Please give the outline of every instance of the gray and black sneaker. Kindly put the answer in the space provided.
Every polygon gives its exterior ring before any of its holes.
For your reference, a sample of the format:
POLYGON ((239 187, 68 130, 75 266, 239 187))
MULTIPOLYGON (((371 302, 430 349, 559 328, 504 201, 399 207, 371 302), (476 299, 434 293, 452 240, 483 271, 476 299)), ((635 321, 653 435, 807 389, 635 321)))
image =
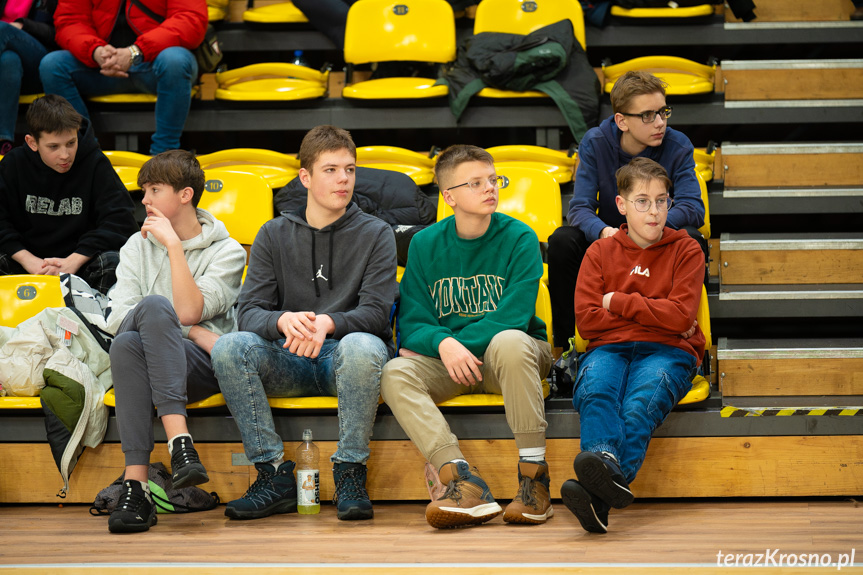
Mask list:
POLYGON ((608 521, 609 505, 597 497, 590 494, 578 481, 571 479, 564 482, 561 488, 561 496, 564 504, 576 517, 584 530, 593 533, 606 533, 608 529, 608 521))
POLYGON ((374 515, 372 505, 366 490, 366 484, 367 468, 364 464, 343 462, 341 463, 334 463, 333 472, 335 487, 333 501, 337 508, 337 518, 343 520, 355 520, 372 519, 374 515))
POLYGON ((197 485, 205 483, 209 481, 208 475, 204 467, 201 463, 197 452, 190 437, 184 435, 174 439, 171 446, 172 485, 174 489, 197 485))
POLYGON ((271 463, 255 463, 258 473, 258 477, 241 499, 231 501, 226 505, 225 516, 235 519, 257 519, 280 513, 297 512, 297 489, 293 471, 295 466, 294 461, 285 461, 275 471, 271 463))
POLYGON ((634 497, 616 459, 612 454, 605 452, 596 453, 596 452, 583 451, 574 459, 574 469, 580 483, 592 494, 598 497, 614 508, 619 509, 625 508, 633 502, 634 497))
POLYGON ((116 507, 109 517, 108 524, 110 533, 129 533, 144 532, 157 523, 156 510, 149 493, 145 492, 140 481, 132 480, 125 480, 122 485, 123 489, 118 500, 116 507))

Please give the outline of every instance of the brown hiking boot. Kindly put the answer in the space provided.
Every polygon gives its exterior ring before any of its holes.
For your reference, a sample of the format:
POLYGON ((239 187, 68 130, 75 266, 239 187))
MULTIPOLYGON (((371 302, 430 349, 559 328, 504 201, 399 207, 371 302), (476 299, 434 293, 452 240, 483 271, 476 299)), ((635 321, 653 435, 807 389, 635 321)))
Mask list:
POLYGON ((547 462, 518 461, 519 487, 518 492, 512 501, 506 508, 503 519, 508 523, 537 524, 545 523, 554 513, 550 500, 549 486, 550 482, 547 462))
POLYGON ((480 476, 476 468, 470 468, 467 462, 449 462, 440 469, 440 482, 447 487, 442 496, 428 505, 426 511, 426 518, 429 524, 436 528, 450 528, 480 524, 492 519, 503 511, 494 499, 486 483, 480 476))

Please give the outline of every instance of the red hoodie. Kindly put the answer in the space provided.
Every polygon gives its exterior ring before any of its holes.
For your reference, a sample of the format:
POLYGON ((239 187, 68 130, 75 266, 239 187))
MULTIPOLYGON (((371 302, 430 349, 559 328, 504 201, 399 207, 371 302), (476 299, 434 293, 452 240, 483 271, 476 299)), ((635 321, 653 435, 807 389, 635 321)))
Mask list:
POLYGON ((695 356, 700 366, 706 342, 703 334, 699 329, 691 338, 685 339, 679 335, 690 329, 695 320, 700 300, 704 275, 704 255, 697 242, 684 231, 665 227, 661 241, 642 249, 627 236, 627 227, 624 223, 613 237, 596 240, 588 249, 579 272, 575 294, 575 309, 577 329, 583 338, 590 340, 588 350, 604 344, 640 341, 661 343, 681 349, 695 356), (614 291, 608 310, 602 307, 603 295, 614 291))

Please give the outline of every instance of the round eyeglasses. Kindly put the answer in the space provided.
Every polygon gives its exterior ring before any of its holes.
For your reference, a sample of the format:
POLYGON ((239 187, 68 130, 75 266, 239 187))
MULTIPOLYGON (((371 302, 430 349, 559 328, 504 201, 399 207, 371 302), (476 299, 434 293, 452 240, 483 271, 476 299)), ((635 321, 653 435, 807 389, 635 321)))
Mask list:
POLYGON ((653 204, 654 202, 658 211, 664 211, 669 209, 673 201, 671 197, 659 198, 653 202, 645 198, 641 198, 634 200, 627 200, 635 205, 635 209, 639 212, 646 212, 650 210, 652 202, 653 204))
POLYGON ((489 179, 477 178, 472 180, 458 185, 447 188, 449 190, 466 186, 472 191, 478 193, 484 191, 489 186, 496 188, 502 187, 504 181, 504 177, 499 175, 488 178, 489 179))

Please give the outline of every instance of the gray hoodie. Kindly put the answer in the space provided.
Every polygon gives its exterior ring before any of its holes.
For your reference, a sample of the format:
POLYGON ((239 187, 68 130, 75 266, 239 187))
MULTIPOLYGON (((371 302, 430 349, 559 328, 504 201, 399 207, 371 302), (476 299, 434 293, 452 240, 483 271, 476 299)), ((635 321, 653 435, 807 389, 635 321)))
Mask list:
POLYGON ((283 212, 261 228, 253 244, 246 279, 239 298, 238 317, 240 330, 253 332, 265 339, 274 341, 285 337, 277 328, 278 318, 286 311, 310 311, 331 316, 335 326, 334 339, 339 339, 350 333, 363 332, 378 336, 394 351, 389 313, 398 295, 395 239, 391 228, 386 222, 363 212, 352 202, 343 216, 330 225, 319 230, 311 227, 304 219, 305 207, 291 213, 283 212))
MULTIPOLYGON (((245 251, 239 243, 230 237, 224 224, 205 210, 197 209, 197 217, 203 231, 197 236, 182 242, 185 257, 196 283, 204 298, 204 305, 201 319, 197 324, 220 335, 236 330, 236 319, 233 308, 238 296, 245 260, 245 251)), ((173 303, 170 264, 166 248, 150 233, 146 239, 139 232, 132 235, 120 251, 120 262, 116 272, 117 282, 108 294, 112 304, 112 310, 107 319, 108 331, 115 334, 129 311, 147 295, 162 295, 173 303)), ((190 326, 183 326, 183 336, 188 337, 190 326)))

